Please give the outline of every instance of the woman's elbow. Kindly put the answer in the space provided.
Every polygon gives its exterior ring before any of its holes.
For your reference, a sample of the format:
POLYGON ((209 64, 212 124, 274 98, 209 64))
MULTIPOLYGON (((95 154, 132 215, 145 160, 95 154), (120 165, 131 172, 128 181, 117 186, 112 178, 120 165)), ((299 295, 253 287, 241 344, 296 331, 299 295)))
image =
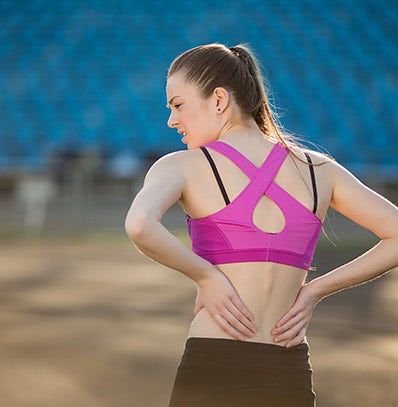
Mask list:
POLYGON ((138 215, 128 214, 125 221, 125 230, 130 239, 136 243, 142 241, 144 238, 146 233, 148 222, 148 217, 145 215, 138 215))

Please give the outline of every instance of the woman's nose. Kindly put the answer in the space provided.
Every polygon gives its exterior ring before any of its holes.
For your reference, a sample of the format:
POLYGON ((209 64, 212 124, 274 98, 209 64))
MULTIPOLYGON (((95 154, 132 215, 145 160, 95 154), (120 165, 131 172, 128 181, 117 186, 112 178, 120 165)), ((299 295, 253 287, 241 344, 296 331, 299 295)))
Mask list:
POLYGON ((167 122, 167 124, 170 128, 174 128, 176 127, 178 123, 176 119, 175 120, 174 112, 171 112, 169 118, 167 122))

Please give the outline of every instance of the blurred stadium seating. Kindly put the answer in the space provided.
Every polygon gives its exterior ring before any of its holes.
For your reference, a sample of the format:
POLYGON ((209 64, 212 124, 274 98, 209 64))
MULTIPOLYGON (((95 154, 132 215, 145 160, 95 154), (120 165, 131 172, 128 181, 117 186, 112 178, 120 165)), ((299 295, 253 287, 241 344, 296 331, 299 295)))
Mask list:
POLYGON ((190 47, 209 42, 223 42, 230 46, 240 42, 250 42, 261 61, 283 124, 287 129, 323 146, 340 161, 360 172, 371 166, 385 176, 396 178, 398 143, 398 119, 393 108, 398 93, 397 50, 398 2, 388 0, 319 0, 225 1, 216 2, 168 1, 94 0, 90 1, 0 0, 0 169, 15 168, 36 169, 47 165, 49 155, 71 148, 81 151, 97 149, 107 155, 130 154, 140 157, 150 154, 158 155, 174 149, 184 148, 175 133, 167 128, 164 90, 167 67, 176 55, 190 47))
POLYGON ((123 214, 135 188, 130 180, 141 180, 147 164, 155 158, 170 151, 185 148, 176 132, 168 128, 165 89, 166 70, 174 57, 188 48, 210 42, 220 42, 230 46, 240 43, 249 43, 257 54, 270 87, 270 98, 284 128, 322 147, 361 178, 382 189, 387 185, 398 185, 398 117, 393 108, 398 95, 398 55, 397 50, 398 2, 390 0, 273 0, 171 1, 153 0, 56 0, 0 0, 0 194, 3 198, 0 221, 25 219, 25 224, 41 229, 45 218, 51 218, 51 208, 56 209, 52 216, 56 226, 61 212, 69 224, 71 217, 79 214, 76 224, 86 226, 91 215, 91 224, 114 218, 101 212, 95 217, 93 208, 106 207, 109 213, 123 214), (39 200, 35 185, 46 186, 44 198, 39 200), (104 186, 99 194, 96 179, 104 186), (33 224, 29 219, 44 219, 33 224), (109 201, 113 196, 115 207, 109 201))

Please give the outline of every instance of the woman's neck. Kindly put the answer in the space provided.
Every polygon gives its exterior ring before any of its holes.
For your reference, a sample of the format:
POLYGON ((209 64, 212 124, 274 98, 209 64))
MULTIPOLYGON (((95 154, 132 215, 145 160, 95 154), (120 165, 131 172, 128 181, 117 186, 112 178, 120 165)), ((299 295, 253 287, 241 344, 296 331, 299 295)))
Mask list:
POLYGON ((253 118, 247 120, 233 123, 225 123, 220 132, 218 138, 220 140, 233 143, 234 141, 238 141, 242 142, 244 140, 256 138, 256 139, 265 137, 259 128, 253 118))

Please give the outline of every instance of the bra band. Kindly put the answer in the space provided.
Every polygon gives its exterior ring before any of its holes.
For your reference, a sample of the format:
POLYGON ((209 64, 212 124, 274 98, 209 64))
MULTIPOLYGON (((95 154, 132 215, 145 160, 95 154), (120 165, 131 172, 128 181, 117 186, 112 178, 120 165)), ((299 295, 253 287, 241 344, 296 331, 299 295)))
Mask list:
POLYGON ((315 214, 317 210, 318 202, 318 198, 316 182, 315 175, 313 167, 312 161, 308 153, 305 153, 305 155, 309 164, 310 173, 311 177, 312 186, 313 190, 314 202, 313 213, 315 214))
POLYGON ((206 148, 202 146, 200 148, 208 160, 215 177, 226 204, 227 206, 230 202, 230 201, 222 181, 216 166, 210 154, 206 148))

